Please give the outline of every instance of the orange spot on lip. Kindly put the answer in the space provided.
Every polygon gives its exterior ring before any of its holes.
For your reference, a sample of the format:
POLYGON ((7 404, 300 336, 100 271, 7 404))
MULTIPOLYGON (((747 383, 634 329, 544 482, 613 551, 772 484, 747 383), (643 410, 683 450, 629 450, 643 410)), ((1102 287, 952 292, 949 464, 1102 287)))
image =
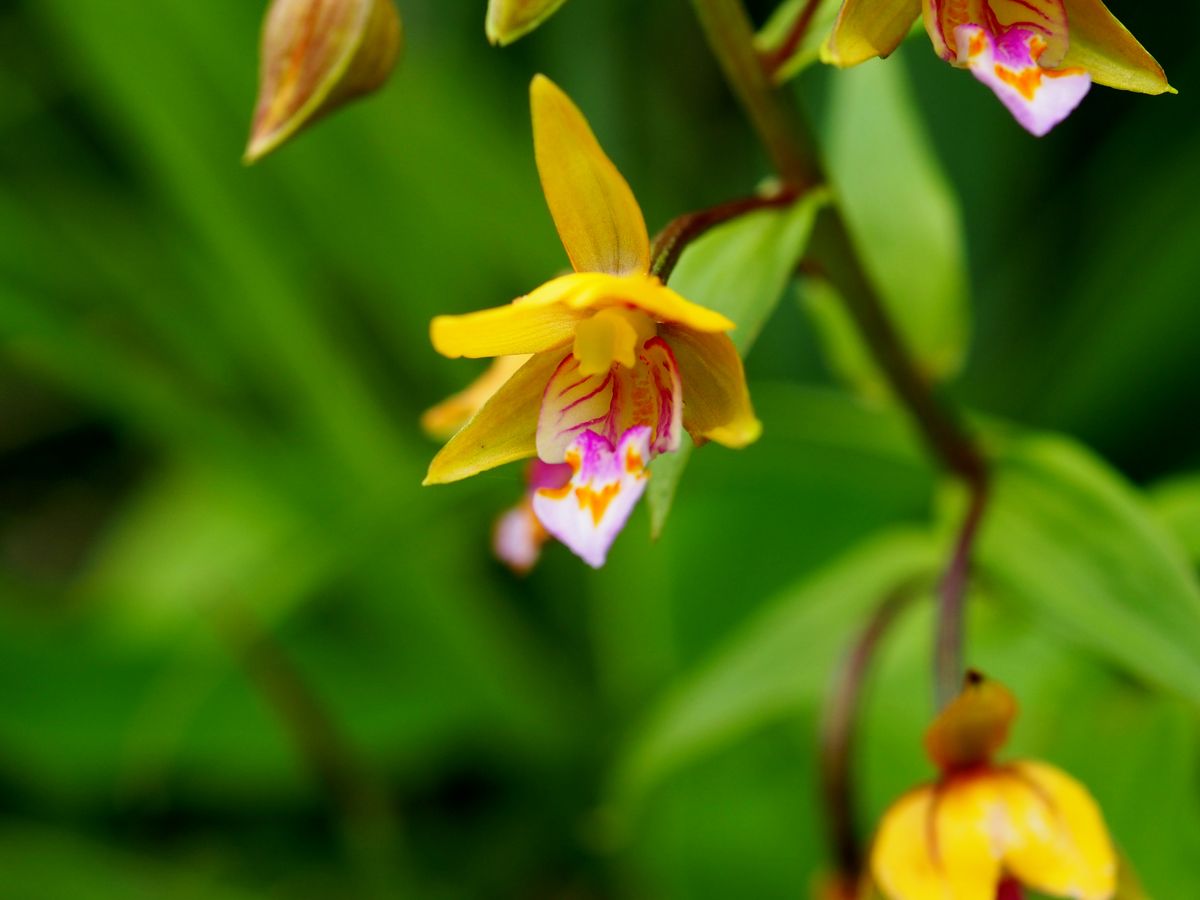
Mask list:
POLYGON ((1028 101, 1033 101, 1042 84, 1042 79, 1045 72, 1039 68, 1029 68, 1016 72, 1006 68, 999 64, 995 64, 995 73, 997 78, 1014 88, 1028 101))
POLYGON ((628 473, 633 474, 640 472, 644 467, 644 462, 641 456, 636 449, 630 447, 627 451, 625 462, 625 468, 628 473))
POLYGON ((590 510, 594 526, 598 526, 612 501, 620 493, 621 487, 619 483, 613 483, 606 486, 598 492, 593 490, 590 486, 584 485, 574 489, 580 510, 590 510))

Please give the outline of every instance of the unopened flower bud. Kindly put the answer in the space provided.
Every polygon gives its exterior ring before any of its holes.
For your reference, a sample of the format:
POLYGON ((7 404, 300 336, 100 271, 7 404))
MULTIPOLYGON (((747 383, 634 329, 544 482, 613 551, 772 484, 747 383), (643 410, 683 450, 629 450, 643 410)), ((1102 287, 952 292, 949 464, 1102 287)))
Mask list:
POLYGON ((352 99, 376 90, 385 82, 395 66, 403 46, 403 26, 392 0, 274 0, 265 19, 261 48, 259 93, 245 161, 251 164, 276 148, 298 131, 352 99))
POLYGON ((486 30, 489 41, 493 44, 508 45, 533 30, 554 13, 566 0, 490 0, 486 20, 486 30))

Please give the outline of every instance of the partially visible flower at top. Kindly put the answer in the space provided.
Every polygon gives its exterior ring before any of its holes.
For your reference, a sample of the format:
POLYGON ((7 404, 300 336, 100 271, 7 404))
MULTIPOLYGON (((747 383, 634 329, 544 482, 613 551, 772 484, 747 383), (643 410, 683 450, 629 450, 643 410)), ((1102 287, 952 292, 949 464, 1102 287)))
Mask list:
POLYGON ((889 900, 992 900, 1020 896, 1020 884, 1045 895, 1082 900, 1112 900, 1117 888, 1118 859, 1098 806, 1083 786, 1059 769, 1041 762, 994 763, 993 756, 1004 744, 1018 705, 1006 687, 970 672, 963 692, 939 715, 925 735, 926 751, 942 772, 937 782, 906 794, 885 813, 871 852, 871 872, 878 887, 889 900))
POLYGON ((754 441, 762 429, 751 407, 740 358, 725 332, 734 327, 726 317, 687 301, 650 274, 650 246, 644 219, 627 183, 601 149, 583 115, 560 89, 541 75, 531 85, 536 161, 549 208, 575 272, 555 279, 506 306, 461 316, 440 316, 433 321, 430 334, 436 350, 451 358, 532 354, 432 460, 425 484, 453 482, 505 463, 536 456, 546 464, 567 464, 573 473, 567 485, 535 490, 531 507, 542 526, 592 566, 599 568, 646 486, 652 458, 678 449, 684 427, 699 444, 709 439, 737 448, 754 441))
MULTIPOLYGON (((549 464, 535 458, 527 465, 524 476, 525 490, 520 501, 501 515, 494 526, 492 545, 495 556, 517 574, 527 574, 538 562, 543 547, 551 538, 534 513, 532 500, 535 492, 541 488, 560 489, 570 480, 572 470, 565 464, 549 464)), ((531 358, 527 355, 497 357, 481 376, 464 389, 426 411, 421 420, 422 429, 434 439, 447 440, 477 413, 504 383, 531 358)))
POLYGON ((260 87, 245 161, 250 164, 268 154, 305 127, 349 101, 380 88, 393 71, 403 47, 403 27, 393 0, 273 0, 265 18, 260 53, 260 87))
POLYGON ((1149 94, 1173 92, 1160 65, 1099 0, 844 0, 832 33, 821 50, 824 61, 848 67, 893 52, 909 32, 918 15, 923 15, 925 27, 937 53, 953 65, 970 69, 976 78, 991 88, 1024 128, 1041 137, 1073 111, 1094 83, 1149 94))
POLYGON ((486 32, 490 43, 504 46, 511 43, 538 27, 564 4, 567 0, 489 0, 486 21, 486 32))

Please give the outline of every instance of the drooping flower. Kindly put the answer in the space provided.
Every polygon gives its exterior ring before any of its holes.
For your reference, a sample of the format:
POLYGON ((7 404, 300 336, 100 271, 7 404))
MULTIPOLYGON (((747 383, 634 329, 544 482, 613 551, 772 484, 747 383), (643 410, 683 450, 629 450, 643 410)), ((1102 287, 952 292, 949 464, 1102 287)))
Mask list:
POLYGON ((977 79, 991 88, 1023 127, 1038 136, 1044 135, 1073 111, 1094 83, 1153 95, 1173 91, 1157 62, 1099 0, 844 0, 836 24, 821 53, 825 62, 848 67, 895 51, 920 14, 937 54, 954 66, 970 69, 977 79))
POLYGON ((925 735, 926 752, 942 771, 938 781, 904 795, 885 813, 871 852, 871 871, 877 887, 890 900, 990 900, 1020 896, 1019 885, 1049 896, 1086 900, 1112 900, 1117 888, 1118 858, 1097 804, 1083 786, 1061 770, 1042 762, 1028 761, 998 764, 992 758, 1005 742, 1017 710, 1016 701, 1005 687, 971 672, 961 695, 941 713, 925 735))
POLYGON ((710 440, 738 448, 755 440, 761 429, 751 407, 740 358, 726 334, 734 325, 726 317, 687 301, 650 274, 650 243, 642 214, 627 183, 601 149, 583 115, 560 89, 541 75, 531 85, 536 161, 550 211, 575 272, 552 280, 506 306, 460 316, 440 316, 433 321, 430 334, 436 350, 449 357, 530 356, 433 459, 425 484, 452 482, 508 462, 537 456, 544 464, 567 464, 573 475, 564 487, 536 489, 531 502, 535 515, 548 532, 593 566, 599 567, 646 486, 652 458, 679 448, 684 427, 698 443, 710 440))

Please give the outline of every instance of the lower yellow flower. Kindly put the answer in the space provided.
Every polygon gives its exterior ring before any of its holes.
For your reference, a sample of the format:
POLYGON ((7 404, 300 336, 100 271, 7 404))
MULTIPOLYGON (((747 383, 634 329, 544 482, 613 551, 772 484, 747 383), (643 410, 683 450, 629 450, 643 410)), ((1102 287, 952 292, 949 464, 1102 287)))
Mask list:
POLYGON ((630 189, 597 142, 582 114, 557 86, 539 75, 531 87, 536 158, 548 205, 575 272, 553 280, 506 306, 466 315, 437 317, 430 328, 436 350, 449 357, 497 357, 527 355, 527 361, 511 374, 433 460, 425 484, 452 482, 511 461, 537 456, 542 463, 569 466, 571 479, 560 487, 538 487, 531 506, 540 525, 591 565, 598 567, 645 489, 653 457, 679 449, 683 428, 698 442, 711 440, 738 448, 754 441, 761 430, 750 404, 741 361, 726 333, 734 326, 726 317, 685 300, 650 273, 650 246, 644 219, 630 189))
POLYGON ((991 756, 1004 743, 1017 706, 1007 689, 972 672, 962 694, 941 713, 926 735, 926 750, 943 771, 937 782, 904 795, 885 814, 871 852, 871 874, 882 893, 892 900, 990 900, 1019 895, 1018 883, 1046 895, 1083 900, 1112 900, 1117 889, 1117 856, 1096 802, 1082 785, 1055 767, 1039 762, 994 763, 991 756))

